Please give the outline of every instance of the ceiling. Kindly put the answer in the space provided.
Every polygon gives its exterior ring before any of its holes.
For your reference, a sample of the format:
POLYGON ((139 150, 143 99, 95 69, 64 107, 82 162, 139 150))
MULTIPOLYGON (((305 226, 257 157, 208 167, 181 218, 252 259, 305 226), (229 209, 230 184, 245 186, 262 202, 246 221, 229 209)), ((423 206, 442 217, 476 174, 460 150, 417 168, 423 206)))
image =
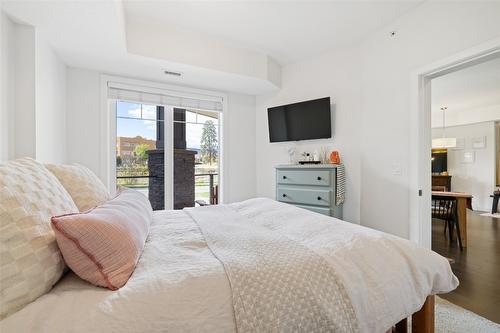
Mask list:
POLYGON ((35 26, 68 66, 93 69, 108 73, 164 82, 252 94, 266 93, 280 88, 281 67, 332 49, 360 41, 373 31, 388 24, 424 1, 223 1, 219 2, 203 1, 123 1, 102 0, 98 1, 2 1, 2 8, 14 21, 35 26), (182 72, 182 77, 165 76, 163 70, 182 72))
POLYGON ((464 124, 490 120, 500 120, 500 57, 438 77, 431 81, 431 104, 433 127, 442 126, 442 107, 447 107, 446 114, 446 126, 452 126, 458 124, 464 124))
POLYGON ((374 30, 380 29, 423 1, 251 1, 222 1, 218 2, 208 1, 125 1, 124 6, 127 18, 133 17, 145 21, 153 21, 185 28, 208 35, 221 37, 233 45, 259 51, 269 55, 283 65, 299 61, 305 58, 316 55, 330 49, 357 42, 374 30))

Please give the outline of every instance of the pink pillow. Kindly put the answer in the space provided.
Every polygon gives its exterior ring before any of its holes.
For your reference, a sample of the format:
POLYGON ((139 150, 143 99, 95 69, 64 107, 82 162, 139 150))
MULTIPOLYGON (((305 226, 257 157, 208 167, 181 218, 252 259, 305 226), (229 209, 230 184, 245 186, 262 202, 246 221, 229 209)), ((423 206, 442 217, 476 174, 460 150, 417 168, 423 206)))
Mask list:
POLYGON ((148 199, 142 194, 134 190, 125 190, 116 197, 84 213, 69 214, 52 217, 52 226, 55 232, 57 242, 66 263, 77 275, 95 285, 117 290, 125 284, 133 272, 143 249, 149 231, 149 227, 152 219, 152 209, 148 199))

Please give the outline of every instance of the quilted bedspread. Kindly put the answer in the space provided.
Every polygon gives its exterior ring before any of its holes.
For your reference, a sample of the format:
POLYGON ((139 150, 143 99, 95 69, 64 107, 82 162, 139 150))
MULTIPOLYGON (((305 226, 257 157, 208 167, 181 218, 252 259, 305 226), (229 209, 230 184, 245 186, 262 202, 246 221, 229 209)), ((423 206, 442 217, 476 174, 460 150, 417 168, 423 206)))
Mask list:
MULTIPOLYGON (((292 253, 292 259, 284 259, 285 275, 291 278, 292 261, 296 262, 298 280, 293 282, 294 287, 299 286, 297 292, 283 291, 285 282, 276 282, 277 290, 264 290, 259 286, 258 299, 240 299, 242 307, 249 302, 258 307, 248 313, 262 313, 269 302, 276 314, 291 321, 282 325, 292 325, 312 315, 294 311, 287 314, 285 306, 301 308, 328 303, 326 309, 316 310, 325 319, 330 307, 346 311, 337 327, 347 332, 357 328, 344 323, 356 324, 360 332, 386 332, 390 326, 420 309, 427 295, 449 292, 459 285, 447 260, 434 252, 397 237, 268 199, 259 198, 228 205, 238 223, 248 223, 240 234, 241 248, 253 240, 267 242, 275 239, 286 243, 284 251, 292 253), (333 288, 327 292, 319 291, 316 278, 328 275, 316 272, 319 266, 333 276, 327 276, 324 287, 333 288), (301 284, 306 283, 304 276, 308 276, 314 284, 310 288, 301 284), (309 299, 296 300, 301 293, 309 299), (263 230, 270 234, 261 240, 263 230), (331 299, 317 300, 323 296, 331 299)), ((241 279, 245 285, 247 278, 256 280, 261 273, 250 271, 270 267, 271 272, 263 272, 262 276, 277 276, 278 264, 285 252, 270 256, 268 248, 256 254, 257 248, 249 249, 255 253, 248 258, 237 252, 234 258, 242 256, 243 263, 233 262, 233 254, 227 257, 213 246, 214 239, 210 235, 214 230, 201 232, 200 226, 192 219, 194 211, 159 211, 155 213, 144 251, 134 272, 127 284, 116 292, 92 286, 70 272, 48 293, 14 314, 0 321, 0 332, 223 332, 236 333, 240 314, 239 305, 234 304, 234 291, 239 294, 248 288, 243 285, 235 286, 234 273, 241 269, 252 276, 241 279), (222 265, 224 261, 237 270, 222 265)), ((256 327, 270 327, 271 315, 266 314, 262 319, 250 319, 245 329, 252 330, 256 327)), ((333 327, 329 319, 320 320, 320 327, 333 327)), ((273 282, 266 281, 262 287, 272 288, 273 282)), ((298 332, 319 330, 298 328, 298 332)), ((219 223, 212 216, 208 221, 219 223)))

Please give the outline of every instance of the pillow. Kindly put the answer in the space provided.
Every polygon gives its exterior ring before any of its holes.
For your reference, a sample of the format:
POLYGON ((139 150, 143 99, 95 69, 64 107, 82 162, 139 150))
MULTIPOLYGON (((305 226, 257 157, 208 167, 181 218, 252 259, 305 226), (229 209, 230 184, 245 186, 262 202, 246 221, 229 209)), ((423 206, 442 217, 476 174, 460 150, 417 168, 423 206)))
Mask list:
POLYGON ((88 210, 110 199, 110 194, 104 185, 96 175, 91 170, 84 166, 78 164, 66 165, 47 164, 46 166, 59 180, 71 196, 79 210, 81 212, 88 210))
POLYGON ((79 211, 70 196, 54 175, 41 164, 30 158, 24 158, 0 164, 0 319, 20 309, 27 304, 50 290, 62 275, 64 268, 64 263, 57 245, 53 231, 50 225, 51 216, 79 211))
POLYGON ((122 192, 115 198, 89 211, 82 213, 58 216, 52 218, 52 226, 56 235, 57 242, 67 265, 81 278, 95 285, 115 290, 125 285, 134 270, 142 251, 149 231, 149 227, 152 219, 152 208, 147 197, 137 191, 128 189, 122 192))

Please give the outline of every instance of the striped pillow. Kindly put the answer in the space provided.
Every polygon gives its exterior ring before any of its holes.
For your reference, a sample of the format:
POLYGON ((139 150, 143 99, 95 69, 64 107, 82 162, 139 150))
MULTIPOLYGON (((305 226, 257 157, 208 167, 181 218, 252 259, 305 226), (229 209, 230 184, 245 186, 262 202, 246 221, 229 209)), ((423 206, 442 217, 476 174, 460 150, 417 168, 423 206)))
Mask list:
POLYGON ((116 197, 101 205, 87 212, 57 216, 52 218, 52 226, 55 232, 57 242, 67 265, 81 278, 95 285, 117 290, 125 284, 133 272, 144 247, 152 218, 152 209, 148 199, 138 191, 128 189, 122 192, 116 197))

